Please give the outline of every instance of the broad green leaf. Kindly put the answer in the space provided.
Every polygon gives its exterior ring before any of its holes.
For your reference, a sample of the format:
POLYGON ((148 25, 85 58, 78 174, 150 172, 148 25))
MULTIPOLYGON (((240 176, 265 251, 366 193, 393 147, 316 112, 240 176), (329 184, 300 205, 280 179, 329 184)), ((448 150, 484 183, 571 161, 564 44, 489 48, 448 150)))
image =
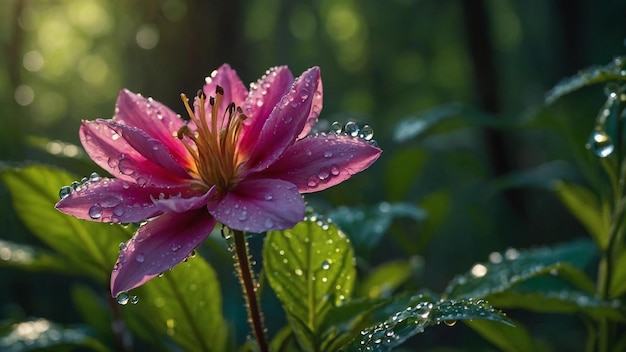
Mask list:
POLYGON ((328 216, 333 222, 349 236, 354 246, 356 252, 361 255, 365 255, 375 248, 382 237, 387 231, 391 225, 394 218, 406 217, 416 221, 422 221, 426 216, 423 210, 409 203, 392 203, 382 202, 376 206, 368 208, 354 208, 342 206, 329 213, 328 216))
POLYGON ((495 126, 501 122, 475 110, 457 103, 453 103, 433 108, 402 120, 398 124, 395 130, 393 138, 395 142, 400 143, 419 138, 437 128, 447 131, 470 127, 481 126, 495 126))
POLYGON ((78 271, 76 268, 70 265, 59 256, 52 254, 47 251, 28 245, 17 244, 9 241, 0 240, 0 267, 10 267, 24 270, 41 271, 51 271, 67 273, 73 273, 78 271))
POLYGON ((158 339, 170 338, 186 351, 221 351, 225 349, 227 334, 226 324, 222 312, 222 300, 220 286, 215 273, 211 266, 199 255, 186 262, 182 262, 172 270, 164 273, 162 277, 155 278, 132 292, 137 295, 138 301, 136 305, 129 304, 120 308, 125 318, 129 323, 132 329, 149 341, 164 343, 158 339))
POLYGON ((485 319, 508 324, 512 323, 500 312, 492 308, 486 301, 469 299, 455 300, 436 300, 423 295, 399 296, 382 307, 381 312, 388 313, 375 324, 360 331, 354 339, 342 347, 342 351, 389 351, 398 346, 411 337, 424 331, 425 328, 442 323, 451 326, 460 320, 485 319))
POLYGON ((63 171, 39 165, 32 165, 22 168, 5 168, 0 171, 0 178, 9 188, 15 209, 20 219, 32 233, 66 259, 78 272, 95 277, 103 284, 107 281, 114 263, 118 255, 119 243, 127 240, 129 235, 123 228, 107 224, 91 222, 77 219, 57 211, 54 206, 59 199, 59 190, 63 185, 67 185, 77 178, 63 171))
POLYGON ((546 347, 541 345, 534 341, 528 330, 517 322, 512 326, 488 320, 466 320, 463 322, 478 333, 484 338, 492 343, 501 351, 514 352, 546 352, 550 350, 546 347))
POLYGON ((545 103, 550 104, 563 96, 579 89, 583 87, 599 83, 604 83, 614 81, 622 82, 626 81, 626 76, 622 73, 626 65, 626 57, 616 57, 609 63, 603 66, 594 66, 581 70, 577 74, 562 80, 546 94, 545 103))
POLYGON ((270 285, 275 292, 283 307, 300 345, 305 350, 320 351, 322 346, 322 332, 320 328, 325 318, 334 307, 351 297, 356 275, 353 252, 348 239, 338 228, 333 225, 307 219, 291 229, 282 231, 272 231, 268 233, 263 249, 264 271, 270 285))
POLYGON ((596 248, 589 240, 579 240, 550 248, 543 247, 530 250, 520 251, 511 248, 502 253, 494 252, 489 256, 491 261, 474 265, 470 271, 453 279, 448 285, 444 292, 447 297, 456 299, 465 298, 486 298, 493 294, 504 292, 512 287, 535 277, 543 275, 556 275, 585 290, 593 290, 594 285, 583 272, 577 269, 573 265, 585 267, 595 254, 596 248))
POLYGON ((52 351, 62 349, 76 349, 81 346, 82 350, 97 351, 108 351, 108 349, 91 336, 89 329, 85 326, 64 326, 42 318, 39 318, 14 324, 6 335, 0 337, 0 350, 6 352, 43 351, 47 350, 52 351))
POLYGON ((598 198, 589 190, 581 186, 561 181, 556 181, 554 185, 557 194, 564 204, 589 232, 596 242, 601 248, 606 248, 608 241, 610 221, 610 215, 607 211, 602 211, 603 207, 601 207, 598 198))
POLYGON ((423 260, 419 257, 415 257, 408 260, 396 261, 386 263, 378 267, 371 273, 367 276, 359 288, 359 296, 366 296, 371 298, 388 297, 397 289, 411 278, 416 272, 423 270, 423 260))
POLYGON ((621 306, 619 301, 609 302, 605 301, 594 296, 593 294, 572 290, 563 289, 559 291, 525 292, 509 291, 496 294, 489 296, 489 302, 500 308, 513 308, 522 309, 539 312, 562 313, 583 313, 596 319, 603 318, 622 321, 626 319, 625 311, 621 306))
MULTIPOLYGON (((99 341, 113 341, 112 326, 112 318, 110 309, 103 297, 90 288, 84 285, 77 285, 72 287, 71 294, 74 305, 80 314, 82 319, 95 331, 99 341)), ((109 302, 113 302, 111 298, 109 302)), ((108 292, 103 293, 108 295, 108 292)))
POLYGON ((613 275, 611 280, 610 291, 610 297, 619 297, 626 292, 626 251, 623 251, 618 257, 613 265, 614 269, 613 275))

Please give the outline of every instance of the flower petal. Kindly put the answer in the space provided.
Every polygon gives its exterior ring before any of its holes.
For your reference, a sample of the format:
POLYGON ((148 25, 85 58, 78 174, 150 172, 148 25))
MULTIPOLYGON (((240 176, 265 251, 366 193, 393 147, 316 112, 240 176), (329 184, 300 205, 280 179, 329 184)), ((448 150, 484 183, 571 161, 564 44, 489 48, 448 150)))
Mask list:
POLYGON ((380 149, 359 138, 355 138, 344 135, 328 134, 311 135, 298 141, 289 148, 278 161, 273 164, 266 170, 254 176, 262 178, 279 178, 290 182, 298 186, 299 191, 303 193, 316 192, 333 186, 368 168, 382 153, 380 149))
POLYGON ((319 67, 313 67, 302 74, 294 83, 289 91, 276 106, 265 123, 258 137, 250 134, 248 138, 254 138, 256 142, 247 162, 247 169, 251 172, 263 170, 279 158, 288 147, 293 144, 304 128, 311 111, 314 95, 320 82, 319 67))
POLYGON ((161 197, 157 199, 151 198, 158 209, 164 212, 168 212, 183 213, 192 210, 198 209, 206 205, 208 198, 209 194, 208 192, 202 195, 191 197, 183 197, 179 194, 169 197, 170 198, 161 197))
POLYGON ((62 212, 81 219, 104 222, 119 222, 126 223, 142 221, 160 214, 164 211, 154 204, 151 197, 182 195, 186 197, 192 197, 196 194, 186 184, 178 187, 161 188, 155 187, 144 187, 119 179, 103 178, 99 181, 90 181, 58 202, 55 207, 62 212))
MULTIPOLYGON (((228 64, 224 64, 216 70, 212 72, 211 76, 205 78, 206 83, 203 88, 203 90, 207 97, 215 97, 216 93, 216 88, 218 85, 223 88, 224 92, 223 100, 222 104, 218 107, 218 126, 222 126, 222 119, 224 118, 226 109, 229 103, 233 102, 238 106, 242 106, 246 97, 248 92, 245 86, 235 71, 228 64)), ((211 106, 208 99, 206 99, 205 107, 206 111, 211 111, 211 106)), ((208 125, 211 126, 210 120, 208 125)))
POLYGON ((316 91, 313 95, 313 99, 310 112, 303 129, 298 136, 297 139, 301 139, 307 136, 313 127, 317 124, 319 115, 322 109, 323 105, 323 88, 321 78, 318 83, 316 91))
MULTIPOLYGON (((303 219, 305 211, 305 204, 295 185, 285 181, 274 179, 255 179, 240 182, 235 189, 228 192, 224 198, 214 202, 209 202, 207 207, 210 213, 221 223, 233 229, 249 232, 259 233, 269 230, 280 230, 290 228, 303 219)), ((215 190, 211 190, 211 196, 215 196, 215 190)))
POLYGON ((114 298, 120 293, 137 287, 163 272, 172 268, 189 256, 191 252, 205 240, 215 226, 215 219, 203 208, 198 210, 181 214, 175 213, 167 213, 141 226, 137 232, 122 249, 111 276, 111 293, 114 298))
MULTIPOLYGON (((148 159, 132 146, 129 141, 119 135, 116 131, 120 125, 110 120, 99 119, 94 121, 83 121, 80 131, 80 139, 86 151, 94 162, 113 175, 121 179, 143 185, 166 185, 179 184, 185 180, 168 168, 165 168, 148 159)), ((135 128, 133 133, 126 136, 136 145, 152 144, 148 137, 135 128), (146 138, 141 143, 136 138, 146 138)), ((161 161, 172 158, 166 149, 157 143, 157 150, 150 153, 150 158, 161 161)), ((127 126, 128 130, 133 129, 127 126)))
POLYGON ((281 98, 288 92, 294 80, 293 76, 287 66, 281 66, 269 69, 265 75, 259 79, 256 83, 251 85, 251 89, 243 106, 243 111, 248 117, 243 123, 243 128, 240 136, 239 149, 242 153, 247 154, 254 148, 257 138, 261 131, 265 122, 270 115, 275 106, 279 103, 281 98), (246 138, 246 133, 255 136, 246 138))
POLYGON ((146 98, 140 95, 125 89, 119 93, 116 105, 116 111, 114 119, 116 122, 141 129, 151 137, 160 141, 165 144, 176 160, 181 163, 187 160, 187 151, 179 140, 173 138, 173 134, 181 128, 184 123, 176 113, 166 106, 151 98, 146 98))

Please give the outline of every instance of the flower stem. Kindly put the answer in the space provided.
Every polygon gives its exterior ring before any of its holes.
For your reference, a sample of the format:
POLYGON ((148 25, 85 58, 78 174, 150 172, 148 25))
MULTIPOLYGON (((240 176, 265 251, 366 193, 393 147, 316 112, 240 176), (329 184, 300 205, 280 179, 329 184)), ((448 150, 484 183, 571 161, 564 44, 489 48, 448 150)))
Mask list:
POLYGON ((249 321, 261 352, 268 352, 268 347, 265 338, 265 330, 263 322, 263 318, 256 294, 256 284, 253 276, 249 258, 248 245, 243 231, 233 230, 234 238, 236 269, 244 292, 244 296, 246 300, 249 321))

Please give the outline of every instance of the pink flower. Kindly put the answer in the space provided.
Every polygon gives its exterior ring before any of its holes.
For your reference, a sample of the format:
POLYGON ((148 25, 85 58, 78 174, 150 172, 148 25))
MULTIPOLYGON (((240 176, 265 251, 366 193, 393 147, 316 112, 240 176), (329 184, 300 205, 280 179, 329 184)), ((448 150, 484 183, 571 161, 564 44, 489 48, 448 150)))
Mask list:
POLYGON ((85 220, 126 223, 146 221, 121 250, 111 278, 111 292, 113 296, 139 286, 185 259, 211 232, 217 221, 233 229, 251 232, 260 232, 290 228, 303 219, 305 204, 300 194, 322 190, 339 183, 370 166, 380 156, 381 150, 364 140, 343 134, 308 135, 322 108, 322 86, 318 67, 311 68, 295 80, 287 67, 272 68, 247 90, 235 72, 227 65, 223 65, 208 78, 203 89, 194 100, 192 110, 186 97, 182 95, 190 120, 187 124, 174 112, 155 100, 122 89, 118 97, 114 118, 83 121, 80 131, 81 141, 90 158, 116 178, 95 178, 59 201, 55 207, 65 213, 85 220))

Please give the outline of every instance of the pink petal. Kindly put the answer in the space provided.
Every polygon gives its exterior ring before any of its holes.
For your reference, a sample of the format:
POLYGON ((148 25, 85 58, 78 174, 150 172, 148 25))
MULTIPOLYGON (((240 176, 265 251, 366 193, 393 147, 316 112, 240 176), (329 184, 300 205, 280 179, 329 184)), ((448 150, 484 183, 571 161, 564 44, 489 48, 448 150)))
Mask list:
POLYGON ((251 89, 242 108, 244 112, 249 118, 244 121, 242 131, 240 136, 239 149, 243 154, 248 154, 256 142, 256 136, 258 136, 265 122, 270 115, 275 106, 279 103, 280 99, 288 92, 294 80, 293 76, 286 66, 270 68, 267 72, 267 74, 260 78, 255 84, 251 85, 251 89), (246 138, 246 133, 255 136, 246 138))
MULTIPOLYGON (((132 147, 140 154, 149 160, 160 166, 165 170, 183 179, 189 179, 191 178, 187 172, 169 152, 166 146, 159 140, 153 138, 148 135, 142 130, 137 128, 110 122, 109 127, 121 136, 132 147)), ((174 139, 171 135, 169 139, 174 139)))
POLYGON ((184 124, 180 117, 173 111, 166 106, 157 101, 150 98, 146 98, 140 95, 125 89, 119 93, 116 105, 115 121, 123 124, 141 129, 151 137, 160 141, 165 144, 176 160, 181 163, 187 160, 187 151, 179 140, 173 137, 173 134, 179 130, 184 124))
POLYGON ((172 268, 189 256, 191 252, 205 240, 215 226, 215 219, 207 213, 204 208, 194 211, 181 214, 175 213, 166 213, 142 226, 121 251, 112 273, 111 280, 111 293, 114 298, 121 292, 130 290, 139 286, 163 272, 172 268))
MULTIPOLYGON (((229 191, 223 199, 208 203, 207 209, 221 223, 233 229, 249 232, 258 233, 270 230, 278 230, 290 228, 303 219, 305 210, 305 204, 295 185, 281 180, 263 179, 241 181, 234 190, 229 191)), ((216 195, 213 189, 211 197, 216 195)))
POLYGON ((183 213, 192 210, 198 209, 206 205, 209 197, 209 193, 208 192, 202 195, 191 197, 182 197, 182 195, 174 195, 168 198, 162 197, 158 199, 153 199, 154 203, 158 209, 164 212, 168 212, 183 213))
POLYGON ((162 194, 164 198, 180 194, 186 197, 193 197, 196 191, 191 190, 188 186, 184 185, 177 187, 162 188, 154 187, 141 187, 133 183, 118 179, 103 178, 99 181, 92 181, 85 184, 68 196, 60 200, 55 206, 58 210, 81 219, 104 222, 119 222, 123 223, 138 222, 161 214, 163 211, 154 204, 151 197, 158 197, 162 194))
MULTIPOLYGON (((218 126, 222 126, 222 121, 224 117, 224 114, 229 103, 233 102, 238 106, 242 106, 248 92, 242 81, 241 81, 236 72, 228 64, 224 64, 219 68, 212 72, 211 76, 205 78, 206 83, 203 88, 204 93, 209 97, 215 97, 216 93, 216 88, 218 85, 223 88, 224 92, 223 99, 218 111, 218 126)), ((205 106, 206 111, 212 111, 207 97, 205 106)), ((208 121, 210 126, 212 121, 208 121)))
POLYGON ((379 157, 382 151, 361 139, 343 135, 329 134, 311 135, 298 141, 287 150, 278 161, 273 164, 266 170, 254 176, 262 178, 279 178, 295 184, 302 193, 316 192, 328 188, 348 179, 353 175, 366 169, 379 157))
POLYGON ((311 111, 312 104, 314 100, 313 96, 320 82, 319 67, 313 67, 302 74, 293 84, 291 89, 281 100, 269 116, 258 136, 251 134, 245 139, 252 138, 256 140, 255 146, 251 152, 246 167, 251 172, 263 170, 279 158, 282 153, 292 144, 304 129, 311 111))
MULTIPOLYGON (((81 142, 92 160, 113 175, 121 179, 143 185, 175 185, 185 181, 180 177, 180 166, 173 170, 163 167, 142 155, 143 149, 139 151, 135 149, 131 143, 116 132, 120 125, 110 120, 99 119, 94 121, 83 121, 80 131, 81 142), (179 175, 171 172, 176 171, 179 175)), ((134 129, 134 132, 124 136, 132 140, 132 144, 143 148, 149 144, 157 146, 157 151, 152 150, 148 156, 159 162, 172 158, 161 144, 153 144, 154 140, 150 141, 146 135, 134 129), (141 143, 136 138, 145 138, 141 143)), ((170 161, 164 165, 171 165, 170 161)))
POLYGON ((319 115, 322 109, 323 105, 323 90, 321 78, 320 79, 317 88, 313 96, 313 100, 310 112, 303 129, 298 136, 297 139, 301 139, 307 136, 313 127, 317 124, 319 115))

